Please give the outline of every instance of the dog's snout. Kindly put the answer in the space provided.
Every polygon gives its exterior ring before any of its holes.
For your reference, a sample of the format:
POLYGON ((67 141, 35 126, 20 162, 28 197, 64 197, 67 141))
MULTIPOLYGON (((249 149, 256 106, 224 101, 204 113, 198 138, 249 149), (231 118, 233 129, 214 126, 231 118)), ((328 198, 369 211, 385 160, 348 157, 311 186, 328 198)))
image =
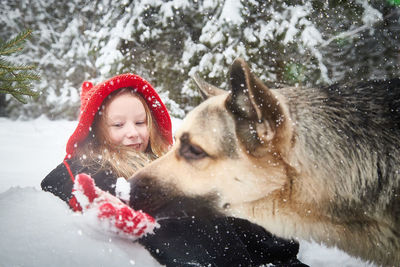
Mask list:
POLYGON ((129 205, 135 209, 140 209, 149 212, 150 201, 159 195, 151 185, 153 180, 148 176, 141 174, 139 174, 132 177, 128 180, 131 188, 130 193, 130 198, 129 205))

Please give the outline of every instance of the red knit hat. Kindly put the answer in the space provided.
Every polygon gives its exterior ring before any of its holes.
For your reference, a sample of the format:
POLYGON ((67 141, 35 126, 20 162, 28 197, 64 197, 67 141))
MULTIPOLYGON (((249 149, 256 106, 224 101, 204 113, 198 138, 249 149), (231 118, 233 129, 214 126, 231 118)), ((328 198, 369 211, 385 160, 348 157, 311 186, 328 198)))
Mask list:
POLYGON ((66 158, 71 158, 74 154, 77 145, 87 137, 95 116, 97 112, 100 108, 103 101, 110 93, 124 87, 131 87, 144 98, 158 125, 163 138, 170 144, 172 144, 172 128, 170 116, 165 106, 152 86, 145 80, 137 75, 129 73, 118 75, 95 86, 90 82, 87 81, 82 84, 81 103, 81 108, 79 120, 77 127, 67 142, 66 151, 67 153, 66 158))

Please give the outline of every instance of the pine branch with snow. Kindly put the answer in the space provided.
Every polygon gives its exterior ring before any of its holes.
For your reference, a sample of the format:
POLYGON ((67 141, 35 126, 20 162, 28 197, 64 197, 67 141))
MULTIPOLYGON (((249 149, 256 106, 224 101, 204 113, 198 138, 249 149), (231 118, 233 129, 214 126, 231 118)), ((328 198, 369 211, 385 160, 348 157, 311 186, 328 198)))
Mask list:
POLYGON ((39 80, 40 76, 35 72, 35 66, 18 63, 14 63, 11 57, 15 54, 22 51, 24 44, 31 34, 33 30, 27 30, 22 32, 15 37, 5 42, 0 42, 0 93, 13 95, 12 96, 22 103, 27 103, 26 99, 22 96, 29 96, 34 97, 38 96, 38 92, 31 89, 31 82, 35 80, 39 80))

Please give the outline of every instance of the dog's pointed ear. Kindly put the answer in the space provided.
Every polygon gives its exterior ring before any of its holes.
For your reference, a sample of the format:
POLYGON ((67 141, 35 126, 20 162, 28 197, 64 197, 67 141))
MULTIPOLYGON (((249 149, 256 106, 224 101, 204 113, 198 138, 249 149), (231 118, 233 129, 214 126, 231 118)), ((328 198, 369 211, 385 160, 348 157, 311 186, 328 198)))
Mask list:
POLYGON ((192 74, 192 78, 198 87, 200 92, 203 99, 206 99, 213 96, 219 95, 226 92, 225 90, 219 89, 219 88, 208 83, 203 79, 196 73, 193 76, 192 74))
POLYGON ((277 151, 285 154, 290 146, 293 130, 290 121, 289 113, 286 104, 282 103, 283 99, 269 89, 251 72, 249 67, 245 61, 239 58, 234 61, 231 67, 230 74, 230 85, 231 91, 226 101, 227 108, 235 115, 237 126, 238 135, 246 145, 248 151, 256 155, 263 154, 263 148, 268 147, 268 151, 277 151))

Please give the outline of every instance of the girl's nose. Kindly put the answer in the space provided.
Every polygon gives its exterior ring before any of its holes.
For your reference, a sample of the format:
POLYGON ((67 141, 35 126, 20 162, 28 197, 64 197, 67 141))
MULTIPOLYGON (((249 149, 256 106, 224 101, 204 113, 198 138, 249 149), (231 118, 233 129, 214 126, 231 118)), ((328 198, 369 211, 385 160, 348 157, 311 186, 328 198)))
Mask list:
POLYGON ((138 136, 138 132, 134 124, 130 124, 127 129, 127 133, 126 134, 128 138, 137 138, 138 136))

